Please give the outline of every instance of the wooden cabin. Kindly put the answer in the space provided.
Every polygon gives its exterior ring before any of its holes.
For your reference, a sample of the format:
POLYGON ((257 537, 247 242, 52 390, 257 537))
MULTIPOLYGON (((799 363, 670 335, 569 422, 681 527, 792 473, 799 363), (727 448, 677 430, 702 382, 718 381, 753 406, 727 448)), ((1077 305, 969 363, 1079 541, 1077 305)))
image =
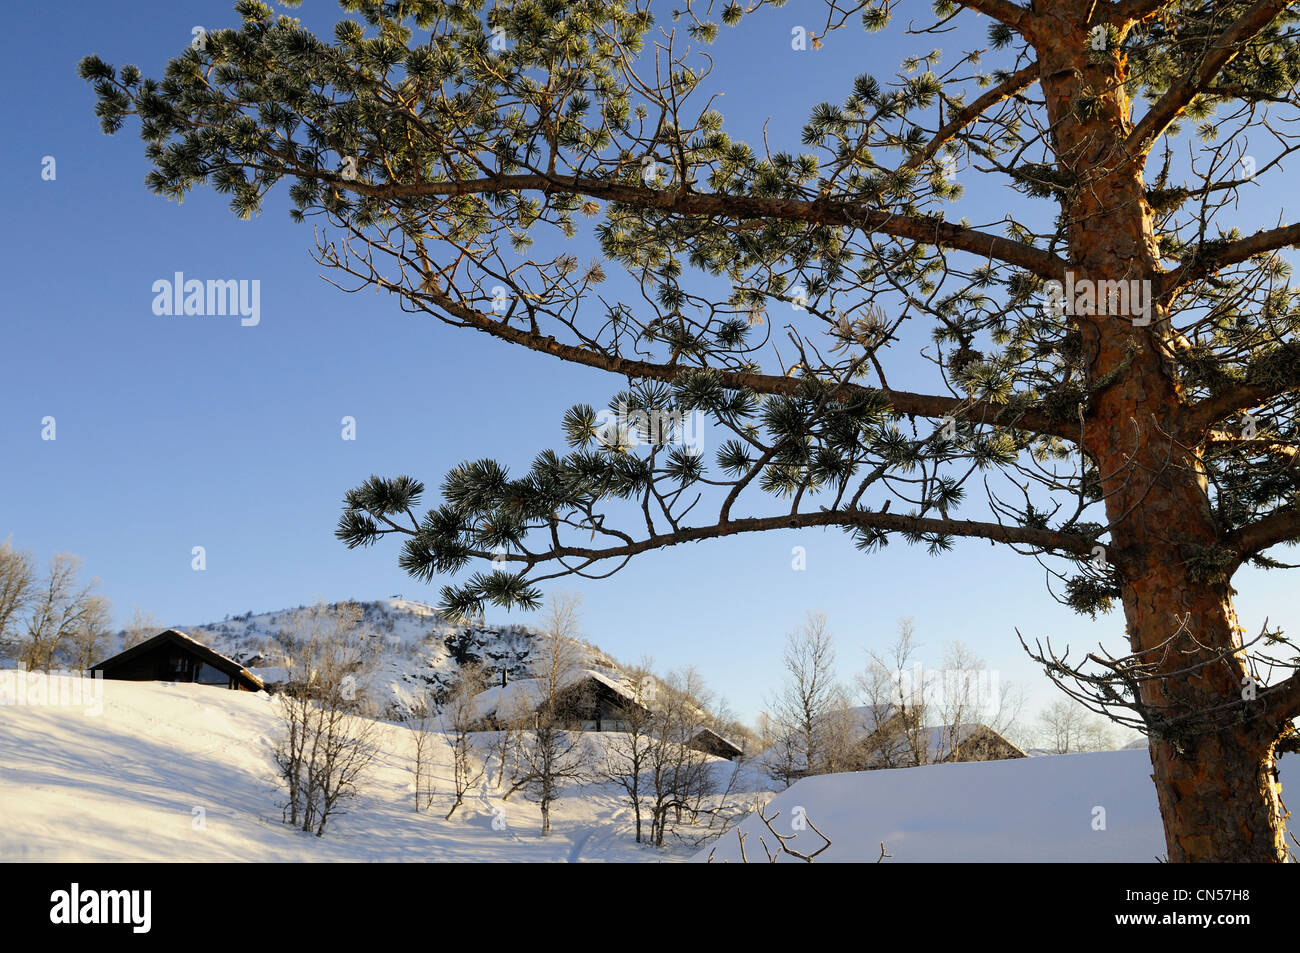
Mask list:
POLYGON ((93 666, 91 672, 102 672, 105 679, 140 681, 186 682, 251 692, 265 690, 263 682, 237 662, 208 648, 184 633, 174 629, 169 629, 93 666))
POLYGON ((688 748, 731 761, 744 755, 743 749, 706 727, 701 727, 687 744, 688 748))
MULTIPOLYGON (((574 673, 558 691, 553 710, 560 725, 567 730, 594 731, 626 731, 632 712, 646 714, 649 710, 613 679, 590 670, 582 670, 574 673)), ((479 694, 475 700, 477 730, 499 730, 509 724, 529 726, 545 705, 547 688, 541 679, 529 678, 495 686, 479 694)))
POLYGON ((629 716, 633 711, 648 712, 648 709, 614 683, 593 673, 587 674, 561 690, 557 699, 557 707, 565 716, 566 727, 573 730, 592 731, 627 731, 629 716))

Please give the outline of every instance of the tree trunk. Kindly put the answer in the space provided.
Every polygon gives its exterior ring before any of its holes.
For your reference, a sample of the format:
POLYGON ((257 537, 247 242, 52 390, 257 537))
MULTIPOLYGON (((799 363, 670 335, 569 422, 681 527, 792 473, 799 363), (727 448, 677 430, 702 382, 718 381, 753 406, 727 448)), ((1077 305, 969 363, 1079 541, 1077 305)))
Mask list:
POLYGON ((1156 484, 1154 510, 1132 534, 1135 549, 1125 553, 1129 572, 1122 589, 1131 647, 1169 676, 1142 684, 1142 702, 1157 714, 1192 720, 1153 737, 1150 752, 1170 861, 1286 861, 1284 814, 1281 805, 1274 746, 1282 728, 1262 718, 1262 705, 1242 697, 1246 674, 1240 633, 1228 583, 1205 580, 1186 570, 1186 555, 1198 551, 1194 520, 1171 524, 1161 533, 1163 500, 1178 495, 1156 484))
POLYGON ((1233 862, 1286 862, 1285 826, 1272 747, 1260 756, 1242 730, 1227 730, 1210 737, 1201 737, 1189 756, 1179 757, 1169 743, 1153 745, 1151 755, 1170 861, 1233 862))
MULTIPOLYGON (((1213 572, 1213 557, 1221 539, 1196 441, 1183 440, 1185 396, 1166 355, 1173 352, 1168 312, 1146 293, 1147 313, 1116 313, 1115 307, 1071 308, 1071 324, 1081 333, 1087 391, 1078 408, 1085 452, 1098 469, 1112 541, 1104 557, 1117 568, 1131 651, 1166 676, 1141 683, 1141 701, 1162 729, 1169 718, 1184 720, 1152 737, 1151 758, 1170 861, 1285 861, 1285 828, 1275 771, 1274 744, 1283 726, 1268 723, 1241 697, 1246 664, 1228 577, 1213 572)), ((1087 19, 1092 5, 1071 3, 1049 6, 1050 27, 1029 38, 1040 53, 1041 81, 1061 171, 1069 178, 1063 203, 1068 222, 1070 280, 1144 282, 1149 290, 1163 270, 1143 177, 1144 155, 1131 155, 1124 141, 1132 128, 1124 59, 1092 50, 1087 19)))

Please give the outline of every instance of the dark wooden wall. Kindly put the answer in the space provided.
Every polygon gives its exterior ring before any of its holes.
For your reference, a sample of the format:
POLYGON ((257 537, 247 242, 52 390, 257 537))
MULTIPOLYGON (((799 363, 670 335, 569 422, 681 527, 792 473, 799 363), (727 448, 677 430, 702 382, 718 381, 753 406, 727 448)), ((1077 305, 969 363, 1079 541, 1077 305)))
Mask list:
POLYGON ((174 643, 164 643, 121 663, 104 667, 104 677, 108 679, 142 681, 202 682, 206 684, 235 689, 250 690, 232 675, 221 671, 174 643))

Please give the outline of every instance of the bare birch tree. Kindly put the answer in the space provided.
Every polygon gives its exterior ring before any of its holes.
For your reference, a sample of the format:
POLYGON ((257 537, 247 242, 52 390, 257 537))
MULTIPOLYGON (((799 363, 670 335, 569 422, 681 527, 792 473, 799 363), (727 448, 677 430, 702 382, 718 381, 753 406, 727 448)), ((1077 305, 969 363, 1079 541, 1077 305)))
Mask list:
POLYGON ((82 563, 79 556, 64 553, 53 556, 48 570, 31 599, 24 633, 19 648, 19 660, 28 671, 46 670, 52 667, 60 656, 67 656, 65 649, 76 633, 103 624, 108 607, 103 597, 96 594, 97 578, 83 585, 78 579, 82 563))
POLYGON ((627 689, 633 702, 624 713, 622 730, 606 739, 604 747, 604 776, 623 790, 633 811, 636 843, 643 843, 643 793, 646 771, 651 759, 652 749, 658 742, 652 733, 657 723, 651 706, 655 703, 654 692, 655 681, 651 671, 652 662, 647 657, 639 666, 625 670, 627 689))
POLYGON ((1059 699, 1051 704, 1042 714, 1039 719, 1046 746, 1055 754, 1108 750, 1116 743, 1108 721, 1104 717, 1095 715, 1082 705, 1069 699, 1059 699))
POLYGON ((542 818, 542 835, 549 834, 551 807, 566 784, 588 780, 587 755, 581 733, 568 730, 572 717, 570 686, 582 656, 578 645, 580 598, 571 594, 554 594, 551 599, 544 619, 538 654, 532 665, 539 689, 540 700, 532 716, 531 730, 523 732, 518 747, 518 772, 503 800, 519 789, 539 804, 542 818))
POLYGON ((87 595, 78 617, 68 633, 66 640, 65 653, 71 668, 84 672, 104 657, 111 630, 111 614, 109 601, 101 595, 91 593, 87 595))
POLYGON ((823 612, 810 612, 802 628, 789 634, 783 660, 787 678, 779 693, 769 704, 771 714, 790 738, 785 744, 793 746, 793 751, 781 750, 774 752, 775 762, 790 761, 792 769, 813 775, 825 769, 825 755, 821 745, 823 721, 836 705, 841 693, 835 679, 835 653, 832 636, 823 612))
POLYGON ((0 546, 0 657, 18 654, 19 633, 22 619, 38 591, 38 578, 34 556, 30 551, 16 549, 8 538, 0 546))
POLYGON ((656 690, 654 741, 648 750, 648 798, 651 827, 649 840, 656 846, 663 846, 671 818, 680 822, 683 810, 697 810, 699 800, 712 791, 707 755, 690 747, 689 743, 707 720, 707 715, 696 702, 694 690, 698 690, 691 671, 670 673, 656 690))
POLYGON ((866 704, 864 752, 868 767, 888 768, 924 764, 929 759, 928 739, 924 730, 925 706, 922 679, 913 677, 916 670, 913 660, 918 647, 913 619, 904 617, 898 621, 898 633, 893 643, 882 653, 870 651, 866 670, 858 676, 858 689, 866 704))
POLYGON ((273 754, 288 795, 284 813, 289 823, 322 837, 330 817, 340 812, 341 805, 358 794, 359 781, 377 753, 376 723, 359 715, 363 695, 358 678, 366 663, 360 630, 361 610, 354 603, 328 606, 321 602, 295 612, 277 640, 283 650, 287 679, 278 697, 283 729, 273 754))
POLYGON ((160 633, 164 628, 153 614, 134 606, 131 619, 123 631, 122 640, 122 648, 127 649, 139 644, 160 633))
POLYGON ((432 693, 427 692, 410 706, 405 721, 412 734, 413 753, 410 770, 413 776, 414 807, 416 812, 427 811, 435 792, 433 781, 433 757, 437 742, 436 724, 437 710, 432 693))
POLYGON ((469 663, 461 667, 457 681, 442 710, 440 719, 444 734, 451 748, 453 775, 453 802, 445 817, 449 819, 461 805, 467 792, 484 779, 485 768, 479 755, 472 730, 476 722, 475 697, 482 687, 482 669, 479 664, 469 663))

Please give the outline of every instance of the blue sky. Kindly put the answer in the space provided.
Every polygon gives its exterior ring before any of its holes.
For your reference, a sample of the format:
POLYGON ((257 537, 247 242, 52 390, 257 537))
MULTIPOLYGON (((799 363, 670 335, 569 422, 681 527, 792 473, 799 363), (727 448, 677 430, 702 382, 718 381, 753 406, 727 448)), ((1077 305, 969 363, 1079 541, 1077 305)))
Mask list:
MULTIPOLYGON (((343 293, 326 283, 309 255, 312 229, 288 221, 282 195, 249 223, 236 220, 221 197, 200 189, 179 206, 147 192, 142 146, 131 122, 113 139, 99 132, 91 90, 76 75, 77 60, 89 53, 157 75, 199 24, 211 29, 238 23, 228 1, 157 2, 28 4, 8 11, 0 58, 12 94, 1 105, 5 146, 0 162, 6 189, 4 344, 0 351, 0 535, 46 559, 55 552, 78 553, 124 623, 136 605, 177 626, 325 599, 404 597, 436 602, 438 585, 423 586, 400 571, 393 545, 349 552, 332 537, 343 493, 371 474, 410 473, 436 488, 446 470, 467 458, 490 456, 523 469, 538 450, 563 446, 559 418, 573 402, 603 405, 620 382, 401 312, 387 296, 343 293), (261 324, 242 328, 238 318, 153 315, 153 282, 179 271, 190 277, 259 279, 261 324), (339 437, 344 415, 357 419, 357 440, 339 437), (207 570, 190 569, 194 546, 206 548, 207 570), (56 418, 57 440, 41 440, 43 417, 56 418), (57 162, 54 181, 41 179, 46 155, 57 162)), ((1080 618, 1052 601, 1035 561, 971 540, 939 559, 896 542, 874 557, 858 554, 841 532, 805 531, 705 542, 641 557, 608 581, 581 584, 586 636, 625 661, 651 655, 662 669, 693 663, 741 716, 752 718, 778 680, 783 638, 813 608, 825 611, 837 636, 843 675, 860 669, 866 648, 884 649, 902 615, 914 617, 926 662, 939 666, 945 642, 959 638, 1041 707, 1057 694, 1019 647, 1013 630, 1077 646, 1123 648, 1123 617, 1080 618), (806 548, 807 570, 791 570, 791 547, 806 548)), ((855 73, 890 76, 903 52, 983 45, 983 21, 944 37, 905 38, 900 24, 873 36, 852 25, 813 53, 789 49, 801 6, 792 4, 724 32, 710 51, 729 129, 756 141, 764 119, 773 138, 792 147, 813 103, 844 98, 855 73)), ((1265 618, 1293 629, 1297 612, 1284 575, 1241 574, 1238 607, 1248 631, 1265 618)), ((969 215, 996 219, 1015 197, 977 189, 969 180, 969 215)), ((292 14, 324 34, 341 14, 333 3, 310 0, 292 14)), ((1245 206, 1247 218, 1275 216, 1276 201, 1245 206)), ((488 613, 491 621, 519 621, 519 614, 488 613)))

